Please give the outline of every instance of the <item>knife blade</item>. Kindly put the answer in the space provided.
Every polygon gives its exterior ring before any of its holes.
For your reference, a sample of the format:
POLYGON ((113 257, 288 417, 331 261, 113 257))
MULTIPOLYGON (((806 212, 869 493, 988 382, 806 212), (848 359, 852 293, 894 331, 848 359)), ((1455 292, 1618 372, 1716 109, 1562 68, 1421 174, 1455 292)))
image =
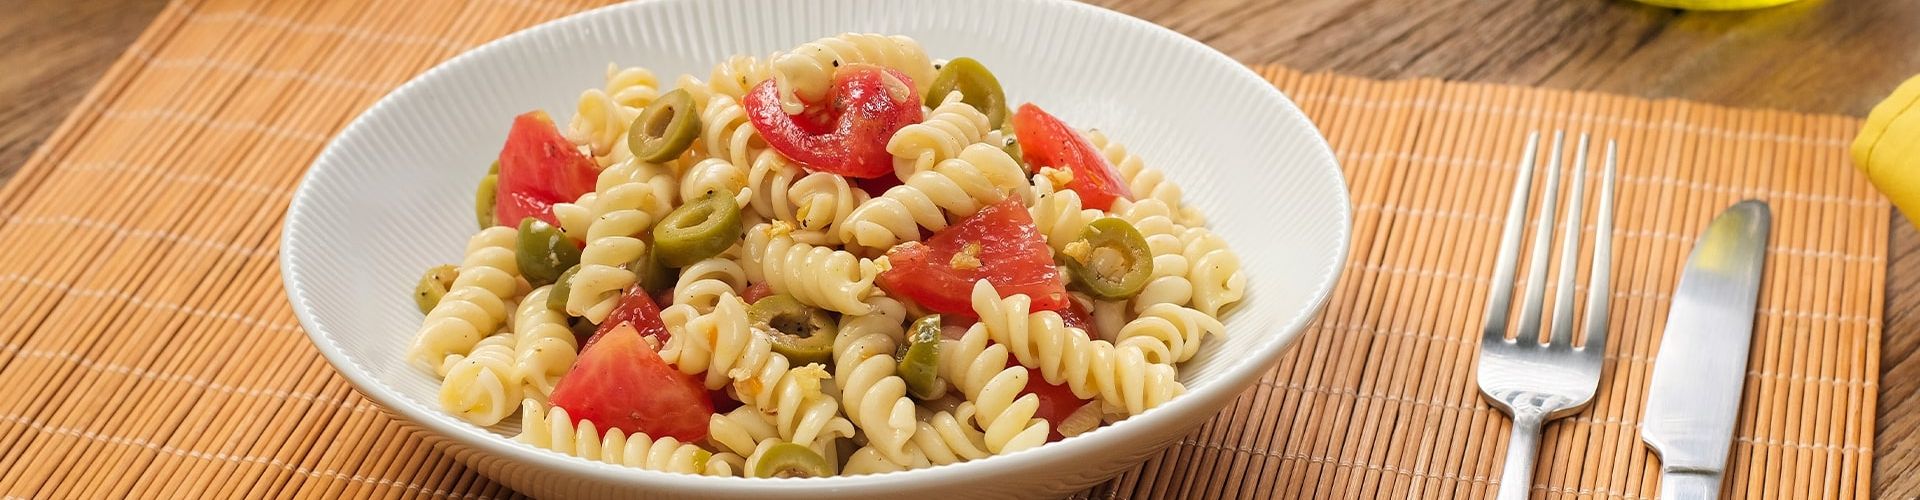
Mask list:
POLYGON ((1716 499, 1731 446, 1744 381, 1770 226, 1770 210, 1763 201, 1745 200, 1725 210, 1711 222, 1693 248, 1676 289, 1652 373, 1641 433, 1644 442, 1660 457, 1662 465, 1662 499, 1716 499))

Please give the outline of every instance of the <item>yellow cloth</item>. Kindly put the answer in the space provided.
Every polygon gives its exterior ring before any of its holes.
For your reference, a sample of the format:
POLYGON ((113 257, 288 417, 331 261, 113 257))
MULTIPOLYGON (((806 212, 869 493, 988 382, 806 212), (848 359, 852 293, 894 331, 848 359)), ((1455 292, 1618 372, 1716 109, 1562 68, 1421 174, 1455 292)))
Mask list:
POLYGON ((1901 84, 1894 92, 1871 111, 1852 147, 1852 155, 1855 164, 1883 194, 1913 222, 1920 223, 1920 75, 1901 84))

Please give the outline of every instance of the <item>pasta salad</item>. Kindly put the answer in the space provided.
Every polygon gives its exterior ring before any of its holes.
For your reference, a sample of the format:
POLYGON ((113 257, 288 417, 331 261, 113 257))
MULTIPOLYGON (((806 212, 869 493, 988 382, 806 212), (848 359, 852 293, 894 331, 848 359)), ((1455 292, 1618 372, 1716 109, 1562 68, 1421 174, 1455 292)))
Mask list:
POLYGON ((459 263, 428 269, 414 293, 424 319, 406 356, 410 363, 441 378, 440 405, 452 415, 485 427, 519 416, 521 442, 585 458, 658 471, 727 476, 804 477, 887 472, 969 460, 1041 446, 1153 408, 1184 392, 1175 370, 1223 327, 1220 317, 1246 293, 1238 258, 1166 177, 1097 129, 1075 129, 1032 103, 1011 106, 994 74, 973 58, 935 61, 910 37, 843 33, 765 57, 735 56, 714 67, 706 80, 683 74, 670 89, 645 68, 609 65, 604 87, 587 89, 564 126, 538 110, 516 117, 497 160, 476 189, 477 231, 459 263))

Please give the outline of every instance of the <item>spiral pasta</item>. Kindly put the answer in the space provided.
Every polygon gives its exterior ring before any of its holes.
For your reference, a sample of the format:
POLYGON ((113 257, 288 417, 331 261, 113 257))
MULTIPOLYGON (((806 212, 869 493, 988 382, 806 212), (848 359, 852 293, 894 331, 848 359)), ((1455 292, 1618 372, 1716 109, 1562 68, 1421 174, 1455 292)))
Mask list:
POLYGON ((742 293, 747 285, 745 271, 740 264, 730 254, 722 255, 698 261, 681 269, 673 293, 673 304, 689 305, 702 312, 711 311, 724 295, 742 293))
POLYGON ((817 440, 853 435, 853 425, 839 414, 839 403, 823 389, 823 382, 831 377, 823 367, 813 364, 793 368, 786 357, 773 352, 771 342, 766 333, 749 327, 745 302, 728 292, 724 293, 711 313, 700 314, 687 304, 677 304, 663 311, 661 317, 672 336, 661 353, 663 359, 690 375, 704 375, 705 386, 716 391, 732 382, 735 395, 746 405, 775 416, 776 429, 783 440, 811 446, 817 440))
POLYGON ((981 319, 967 336, 983 335, 992 339, 998 347, 1006 347, 1023 366, 1038 369, 1050 384, 1067 384, 1077 397, 1088 399, 1098 396, 1102 402, 1132 415, 1157 406, 1185 390, 1176 379, 1173 366, 1149 362, 1145 353, 1136 345, 1117 346, 1104 340, 1091 340, 1085 331, 1066 326, 1058 314, 1051 311, 1030 312, 1030 298, 1019 294, 1002 298, 990 282, 977 282, 972 295, 972 306, 981 319))
POLYGON ((1028 209, 1038 232, 1044 236, 1048 244, 1056 253, 1062 251, 1067 244, 1079 238, 1088 224, 1104 215, 1100 210, 1085 208, 1077 192, 1064 188, 1073 179, 1070 171, 1048 167, 1042 169, 1033 176, 1033 200, 1028 209))
POLYGON ((566 313, 598 323, 605 318, 617 303, 619 294, 637 281, 637 276, 626 267, 644 254, 646 245, 639 237, 673 208, 675 188, 674 176, 666 167, 630 159, 603 170, 599 175, 595 192, 584 195, 574 203, 561 203, 553 206, 554 214, 567 234, 587 243, 580 256, 580 269, 571 280, 566 313))
POLYGON ((523 393, 530 399, 544 401, 562 376, 572 367, 577 357, 577 339, 567 323, 567 315, 549 308, 546 302, 553 290, 552 284, 535 289, 526 295, 515 312, 513 333, 515 369, 524 387, 523 393))
POLYGON ((693 163, 680 173, 679 184, 679 195, 682 200, 697 200, 709 194, 717 194, 723 196, 731 195, 737 205, 743 208, 747 207, 752 200, 753 191, 748 187, 748 178, 747 171, 724 159, 708 157, 693 163))
POLYGON ((439 401, 443 410, 475 425, 489 426, 511 415, 521 395, 521 384, 515 367, 512 334, 502 333, 487 337, 478 343, 469 355, 450 358, 451 364, 439 392, 439 401))
POLYGON ((1224 326, 1219 320, 1201 311, 1173 304, 1162 303, 1149 306, 1137 317, 1120 328, 1116 334, 1117 346, 1122 348, 1133 347, 1140 349, 1150 363, 1169 364, 1188 361, 1197 353, 1202 340, 1208 334, 1220 335, 1224 330, 1224 326))
POLYGON ((1189 276, 1190 263, 1185 251, 1185 245, 1178 233, 1183 230, 1171 221, 1173 216, 1167 204, 1155 199, 1147 199, 1132 203, 1117 202, 1115 216, 1127 221, 1141 233, 1147 243, 1153 264, 1153 271, 1147 282, 1131 301, 1131 311, 1140 313, 1157 304, 1187 305, 1193 298, 1195 288, 1189 276))
POLYGON ((1190 265, 1188 277, 1195 287, 1193 298, 1194 308, 1212 317, 1218 317, 1221 309, 1244 298, 1247 279, 1242 272, 1239 257, 1227 247, 1225 240, 1204 227, 1191 227, 1181 232, 1181 239, 1184 244, 1184 254, 1190 265))
POLYGON ((978 410, 973 419, 984 432, 984 443, 991 453, 1005 453, 1038 446, 1046 441, 1049 428, 1048 421, 1034 417, 1039 407, 1038 397, 1031 394, 1022 395, 1030 376, 1027 369, 1008 365, 1009 351, 1006 345, 989 344, 989 333, 977 324, 958 340, 943 340, 941 344, 939 375, 958 391, 978 410))
POLYGON ((651 71, 640 67, 621 68, 616 64, 609 64, 606 74, 606 85, 604 89, 590 89, 582 93, 577 102, 576 113, 570 122, 564 135, 575 143, 585 145, 595 158, 612 158, 601 162, 604 166, 622 158, 614 155, 627 155, 625 143, 627 129, 642 109, 659 95, 659 83, 651 71))
POLYGON ((798 166, 773 150, 761 150, 748 165, 748 188, 751 192, 749 206, 760 218, 768 220, 793 221, 797 219, 797 206, 790 196, 795 182, 807 174, 798 166))
POLYGON ((949 218, 963 218, 1010 195, 1017 195, 1024 199, 1030 196, 1024 172, 1016 161, 999 148, 985 144, 973 144, 961 150, 957 157, 941 161, 930 170, 914 174, 898 186, 854 209, 840 228, 842 241, 851 246, 866 249, 887 249, 903 241, 919 241, 921 226, 936 231, 947 227, 949 218))
POLYGON ((895 175, 903 181, 909 179, 916 173, 932 169, 938 162, 957 156, 965 146, 982 142, 990 130, 989 118, 969 104, 961 101, 962 95, 957 91, 949 94, 938 107, 930 111, 923 122, 906 126, 894 133, 887 145, 888 152, 895 155, 895 175))
POLYGON ((930 59, 918 42, 908 37, 873 34, 848 33, 824 38, 800 45, 791 52, 777 56, 772 61, 772 75, 778 86, 782 109, 788 114, 800 114, 806 102, 817 102, 825 97, 837 68, 850 64, 873 64, 898 70, 911 80, 918 95, 924 95, 936 74, 930 59))
POLYGON ((734 97, 717 94, 710 97, 701 109, 701 141, 707 153, 713 157, 726 160, 736 166, 749 165, 767 146, 757 131, 750 123, 745 110, 734 97))
POLYGON ((833 349, 836 386, 840 387, 842 405, 849 420, 864 432, 870 447, 891 463, 909 465, 926 461, 907 445, 918 427, 915 421, 915 403, 906 396, 907 386, 897 374, 897 361, 892 354, 903 335, 902 324, 906 319, 906 309, 897 301, 881 295, 867 299, 872 311, 864 315, 848 315, 841 318, 833 349))
POLYGON ((591 460, 656 471, 717 476, 735 476, 740 460, 738 456, 729 457, 707 451, 694 444, 681 443, 672 437, 652 438, 642 433, 628 435, 618 428, 606 429, 603 434, 591 420, 579 419, 577 425, 564 408, 548 405, 532 400, 522 402, 522 430, 515 440, 542 448, 591 460))
POLYGON ((754 87, 762 82, 773 78, 772 61, 780 57, 777 53, 767 58, 763 59, 745 55, 735 55, 714 67, 711 71, 708 86, 715 95, 723 95, 739 100, 754 87))
POLYGON ((845 224, 854 209, 870 199, 866 192, 853 186, 846 177, 823 172, 814 172, 807 174, 789 188, 788 199, 794 203, 793 219, 787 222, 795 226, 794 236, 796 240, 818 245, 839 244, 840 240, 837 228, 845 224))
POLYGON ((1085 135, 1095 148, 1101 150, 1103 155, 1121 176, 1136 200, 1155 199, 1164 203, 1172 210, 1174 222, 1188 226, 1205 226, 1205 218, 1196 208, 1183 206, 1181 189, 1173 182, 1166 179, 1164 173, 1156 169, 1146 167, 1143 161, 1120 144, 1110 140, 1102 131, 1091 129, 1085 135))
POLYGON ((451 367, 449 357, 466 355, 485 337, 492 334, 506 321, 509 311, 508 300, 514 297, 520 284, 518 267, 513 249, 517 239, 517 229, 505 226, 495 226, 482 230, 470 239, 455 279, 444 296, 428 313, 406 357, 415 365, 434 374, 444 376, 451 367))
POLYGON ((884 258, 876 260, 858 257, 848 252, 796 241, 789 234, 792 230, 784 221, 759 225, 747 230, 744 265, 749 281, 766 283, 773 292, 789 294, 801 303, 846 314, 867 314, 872 307, 864 301, 875 293, 874 281, 887 264, 884 258))
POLYGON ((923 410, 915 423, 917 428, 906 449, 911 454, 906 462, 890 459, 872 444, 855 451, 842 469, 842 473, 852 475, 899 471, 931 465, 942 465, 983 458, 993 454, 988 451, 986 435, 972 424, 976 414, 976 407, 972 402, 961 403, 954 411, 929 412, 923 410))

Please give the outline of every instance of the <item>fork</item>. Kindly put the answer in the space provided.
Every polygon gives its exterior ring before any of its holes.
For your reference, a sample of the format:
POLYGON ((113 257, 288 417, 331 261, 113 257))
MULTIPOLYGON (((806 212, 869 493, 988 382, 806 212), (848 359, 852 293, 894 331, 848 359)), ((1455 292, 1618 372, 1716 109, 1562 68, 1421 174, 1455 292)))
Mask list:
POLYGON ((1537 131, 1528 136, 1500 242, 1478 362, 1478 383, 1483 396, 1513 420, 1511 434, 1498 494, 1500 500, 1520 500, 1528 498, 1543 423, 1575 413, 1589 404, 1597 389, 1607 334, 1613 191, 1616 156, 1616 143, 1608 142, 1598 212, 1583 345, 1574 346, 1574 284, 1580 245, 1582 196, 1585 186, 1588 145, 1587 134, 1580 135, 1574 159, 1574 177, 1566 212, 1550 338, 1544 345, 1539 340, 1558 191, 1560 163, 1564 133, 1556 131, 1548 161, 1544 199, 1534 235, 1524 301, 1513 339, 1507 339, 1512 290, 1540 137, 1537 131))

